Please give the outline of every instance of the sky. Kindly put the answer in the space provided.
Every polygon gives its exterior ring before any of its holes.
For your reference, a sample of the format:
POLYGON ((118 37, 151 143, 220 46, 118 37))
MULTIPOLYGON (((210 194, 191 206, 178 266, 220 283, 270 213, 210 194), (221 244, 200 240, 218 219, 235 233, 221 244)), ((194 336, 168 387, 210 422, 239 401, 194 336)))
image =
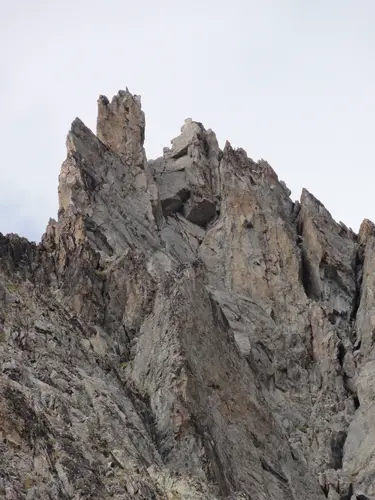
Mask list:
POLYGON ((156 158, 179 132, 185 118, 190 117, 215 131, 222 148, 227 138, 234 147, 243 147, 251 158, 267 160, 292 191, 292 199, 298 199, 303 186, 322 201, 335 218, 356 230, 364 218, 375 220, 375 123, 375 0, 230 0, 144 0, 140 2, 124 0, 32 0, 16 0, 2 3, 0 22, 0 149, 0 233, 14 232, 38 242, 50 217, 56 218, 58 174, 66 153, 65 140, 72 121, 78 115, 94 132, 96 127, 97 99, 100 93, 110 97, 127 86, 131 92, 141 95, 146 118, 146 151, 149 158, 156 158))

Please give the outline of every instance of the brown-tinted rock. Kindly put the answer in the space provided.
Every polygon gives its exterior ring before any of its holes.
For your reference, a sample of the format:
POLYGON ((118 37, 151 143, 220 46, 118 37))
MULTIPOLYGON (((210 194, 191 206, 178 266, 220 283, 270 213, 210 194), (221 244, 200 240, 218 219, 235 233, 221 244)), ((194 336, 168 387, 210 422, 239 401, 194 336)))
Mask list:
POLYGON ((375 234, 375 224, 371 221, 365 218, 362 222, 359 230, 358 239, 359 244, 364 245, 365 245, 369 237, 370 236, 374 236, 375 234))
POLYGON ((33 500, 69 498, 82 499, 244 500, 361 499, 373 497, 375 436, 372 414, 375 389, 374 372, 375 262, 374 224, 365 220, 357 236, 342 223, 336 223, 320 201, 304 189, 300 202, 292 202, 289 189, 265 160, 253 161, 243 149, 233 149, 228 141, 221 152, 214 133, 189 119, 160 159, 147 162, 144 149, 145 121, 139 97, 125 90, 110 100, 100 96, 96 136, 77 118, 67 137, 67 155, 59 177, 59 211, 57 220, 51 219, 39 246, 15 235, 0 236, 0 497, 33 500))

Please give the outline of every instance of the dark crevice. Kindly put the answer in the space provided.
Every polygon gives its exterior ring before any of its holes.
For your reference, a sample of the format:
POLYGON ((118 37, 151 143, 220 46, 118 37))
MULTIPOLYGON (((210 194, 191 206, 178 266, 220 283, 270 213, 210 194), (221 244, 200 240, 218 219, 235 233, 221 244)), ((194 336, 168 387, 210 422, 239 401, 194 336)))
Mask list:
POLYGON ((172 155, 172 158, 176 160, 181 157, 186 156, 188 153, 189 143, 188 145, 172 155))
POLYGON ((321 485, 321 490, 322 488, 323 494, 324 494, 327 499, 328 497, 329 491, 329 487, 326 485, 321 485))
POLYGON ((346 350, 342 342, 339 342, 338 346, 337 347, 338 352, 337 354, 337 358, 339 362, 341 367, 343 367, 344 358, 346 354, 346 350))
POLYGON ((243 223, 243 227, 247 228, 248 229, 252 229, 254 227, 252 221, 245 219, 243 223))
MULTIPOLYGON (((310 279, 310 275, 308 262, 305 254, 303 248, 300 248, 301 261, 300 266, 299 275, 300 273, 300 280, 303 286, 306 295, 310 298, 310 286, 311 288, 310 279)), ((298 220, 298 217, 296 217, 297 227, 297 240, 296 242, 299 247, 303 241, 303 223, 298 220)))
POLYGON ((353 392, 353 390, 349 382, 349 378, 344 372, 343 377, 343 382, 344 388, 347 394, 352 397, 353 402, 355 410, 357 410, 360 406, 360 404, 358 396, 356 392, 353 392))
POLYGON ((307 297, 312 298, 311 295, 311 280, 310 275, 309 264, 304 253, 305 252, 302 252, 301 259, 301 271, 300 273, 301 281, 307 297))
MULTIPOLYGON (((210 152, 210 147, 208 142, 205 136, 203 135, 202 137, 199 133, 198 136, 202 142, 201 145, 202 145, 203 153, 208 159, 210 152)), ((202 127, 203 129, 203 124, 202 127)))
POLYGON ((268 472, 274 476, 279 480, 284 483, 288 483, 288 480, 286 476, 281 472, 277 470, 273 467, 267 462, 266 462, 264 458, 262 456, 261 461, 262 469, 268 472))
POLYGON ((329 322, 333 325, 336 325, 340 317, 342 317, 342 313, 339 312, 334 309, 332 312, 328 313, 327 317, 329 322))
POLYGON ((170 215, 174 213, 183 213, 183 204, 187 202, 191 195, 191 191, 184 188, 174 195, 161 201, 161 204, 163 213, 165 216, 170 215))
POLYGON ((360 305, 361 293, 362 282, 363 276, 363 263, 364 265, 363 249, 358 249, 356 256, 355 267, 354 269, 356 280, 355 279, 356 289, 355 296, 353 300, 353 304, 350 318, 352 322, 355 321, 358 310, 360 305))
POLYGON ((343 450, 344 446, 347 436, 347 432, 343 430, 333 434, 331 438, 331 462, 328 467, 337 470, 342 469, 343 457, 343 450))
POLYGON ((353 496, 353 485, 351 482, 347 490, 348 491, 339 491, 340 495, 340 500, 352 500, 353 496))
POLYGON ((166 216, 170 215, 174 213, 181 213, 183 205, 182 206, 181 199, 177 196, 172 196, 174 197, 164 199, 161 203, 162 209, 163 214, 166 216))
POLYGON ((194 224, 195 224, 206 229, 209 223, 215 218, 216 214, 216 206, 214 202, 210 199, 204 197, 200 199, 196 199, 191 203, 184 206, 184 211, 183 213, 186 219, 194 224))
MULTIPOLYGON (((314 271, 304 249, 305 248, 301 248, 301 253, 300 276, 300 280, 306 293, 307 297, 315 301, 319 301, 321 297, 320 288, 320 284, 314 275, 314 271)), ((303 226, 299 225, 297 230, 302 231, 302 227, 303 226)), ((303 237, 299 234, 298 239, 303 237)))
MULTIPOLYGON (((100 181, 98 177, 95 177, 94 173, 88 168, 82 166, 80 169, 83 184, 85 188, 85 190, 89 195, 97 189, 100 185, 100 181)), ((81 159, 77 160, 81 162, 81 159)))
POLYGON ((353 351, 355 351, 360 350, 361 346, 361 342, 362 344, 361 340, 357 340, 357 342, 356 340, 353 347, 353 351))
POLYGON ((191 191, 189 189, 185 188, 182 188, 177 194, 180 198, 182 203, 185 203, 189 199, 191 195, 191 191))

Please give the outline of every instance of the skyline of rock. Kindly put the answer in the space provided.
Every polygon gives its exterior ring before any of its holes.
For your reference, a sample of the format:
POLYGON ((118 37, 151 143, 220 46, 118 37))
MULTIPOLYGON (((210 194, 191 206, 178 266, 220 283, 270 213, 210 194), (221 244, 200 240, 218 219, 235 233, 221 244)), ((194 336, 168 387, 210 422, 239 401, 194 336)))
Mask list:
POLYGON ((357 235, 342 223, 336 223, 326 208, 304 188, 299 203, 290 200, 290 191, 265 160, 253 161, 243 149, 233 149, 228 141, 221 151, 213 131, 188 118, 161 158, 148 161, 144 150, 145 120, 140 98, 126 90, 109 99, 99 96, 96 135, 76 118, 67 137, 67 154, 59 178, 59 208, 57 220, 51 219, 39 245, 14 235, 0 236, 0 411, 1 433, 0 492, 7 499, 185 499, 315 499, 346 500, 375 498, 375 430, 372 422, 374 385, 374 281, 375 224, 365 219, 357 235))

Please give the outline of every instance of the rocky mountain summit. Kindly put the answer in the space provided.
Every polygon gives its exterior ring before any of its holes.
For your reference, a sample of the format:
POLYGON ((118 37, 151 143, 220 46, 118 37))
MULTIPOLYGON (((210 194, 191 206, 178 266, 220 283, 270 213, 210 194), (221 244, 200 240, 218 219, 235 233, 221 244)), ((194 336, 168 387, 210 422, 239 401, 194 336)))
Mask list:
POLYGON ((111 101, 100 95, 96 135, 76 118, 67 137, 67 154, 59 178, 59 220, 51 220, 39 245, 12 234, 0 238, 0 498, 6 500, 121 500, 134 499, 175 500, 372 500, 375 494, 375 224, 365 219, 358 234, 334 221, 327 209, 305 189, 299 202, 292 202, 289 190, 266 161, 252 161, 243 149, 233 149, 228 141, 222 151, 213 132, 189 118, 162 157, 148 162, 144 151, 145 121, 140 98, 126 90, 118 93, 111 101))

